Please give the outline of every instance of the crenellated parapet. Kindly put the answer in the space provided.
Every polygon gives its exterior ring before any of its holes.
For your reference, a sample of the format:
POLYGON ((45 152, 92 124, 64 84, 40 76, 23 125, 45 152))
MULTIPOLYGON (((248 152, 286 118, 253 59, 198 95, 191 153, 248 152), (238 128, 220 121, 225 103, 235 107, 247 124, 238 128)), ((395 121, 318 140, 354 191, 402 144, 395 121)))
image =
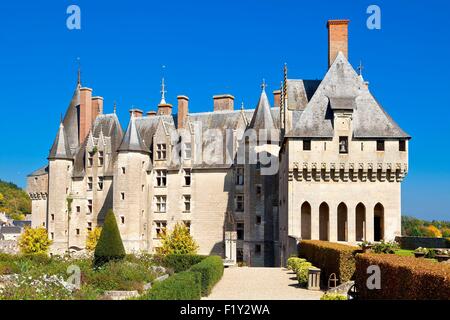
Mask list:
POLYGON ((32 192, 34 193, 29 193, 29 196, 32 201, 35 200, 47 200, 48 197, 48 193, 40 192, 32 192))
POLYGON ((293 179, 297 181, 306 181, 327 182, 331 181, 338 182, 367 182, 365 181, 372 182, 378 181, 383 182, 402 182, 407 173, 408 169, 406 163, 331 163, 323 162, 319 163, 315 162, 305 162, 301 163, 297 162, 292 162, 289 167, 289 182, 293 179))

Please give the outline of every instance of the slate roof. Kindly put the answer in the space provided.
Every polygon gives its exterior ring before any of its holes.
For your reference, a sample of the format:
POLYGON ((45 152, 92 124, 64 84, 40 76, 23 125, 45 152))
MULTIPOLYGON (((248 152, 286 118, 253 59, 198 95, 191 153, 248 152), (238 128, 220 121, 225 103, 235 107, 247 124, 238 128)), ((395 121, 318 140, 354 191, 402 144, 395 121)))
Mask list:
POLYGON ((257 106, 254 113, 248 128, 252 128, 256 130, 265 129, 270 130, 276 128, 276 124, 272 116, 270 105, 267 95, 264 89, 263 89, 257 106))
POLYGON ((28 177, 39 176, 48 174, 48 165, 46 165, 42 167, 29 174, 28 177))
POLYGON ((288 131, 286 137, 332 138, 334 133, 333 124, 333 110, 340 109, 353 110, 353 136, 356 138, 402 138, 407 139, 411 138, 392 119, 375 99, 370 92, 363 80, 358 75, 342 53, 339 53, 335 61, 328 71, 323 80, 308 103, 297 121, 293 121, 293 128, 288 131))
POLYGON ((140 152, 148 153, 150 150, 145 144, 136 126, 136 118, 132 115, 127 129, 122 141, 117 151, 140 152))
POLYGON ((64 159, 71 160, 72 158, 72 154, 68 138, 66 134, 64 126, 62 122, 61 123, 59 129, 53 144, 50 150, 49 156, 48 158, 49 160, 60 159, 64 159))
POLYGON ((63 120, 63 124, 66 131, 67 136, 70 148, 73 154, 79 144, 79 139, 78 132, 79 134, 78 119, 78 107, 80 103, 80 91, 81 85, 78 83, 74 92, 72 98, 68 107, 66 111, 65 116, 63 120))
POLYGON ((287 79, 287 92, 288 104, 287 106, 289 110, 295 110, 300 111, 304 110, 320 84, 322 80, 309 80, 291 79, 287 79))
POLYGON ((0 234, 20 234, 22 230, 23 229, 17 226, 2 226, 0 229, 0 234))

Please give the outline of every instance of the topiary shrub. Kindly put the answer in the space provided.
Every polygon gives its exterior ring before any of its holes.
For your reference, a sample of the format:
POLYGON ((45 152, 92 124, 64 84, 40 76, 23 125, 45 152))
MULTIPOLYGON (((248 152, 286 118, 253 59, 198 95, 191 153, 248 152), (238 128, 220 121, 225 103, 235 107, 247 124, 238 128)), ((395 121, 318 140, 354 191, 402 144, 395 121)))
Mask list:
POLYGON ((326 293, 319 299, 322 300, 348 300, 346 296, 339 294, 326 293))
POLYGON ((201 275, 197 272, 185 271, 183 272, 177 273, 163 281, 155 283, 152 289, 151 289, 145 294, 140 297, 141 300, 199 300, 201 297, 201 275))
POLYGON ((352 279, 355 272, 355 253, 359 248, 357 247, 341 244, 324 241, 314 240, 303 240, 300 244, 299 256, 305 258, 315 266, 321 269, 321 278, 325 281, 327 281, 332 273, 335 273, 338 279, 343 283, 352 279))
POLYGON ((297 279, 300 286, 305 287, 307 286, 308 282, 308 278, 309 268, 313 266, 312 265, 310 262, 300 262, 296 267, 297 279))
POLYGON ((296 265, 297 265, 302 262, 306 262, 306 259, 304 259, 296 257, 289 257, 287 261, 287 269, 291 270, 295 272, 296 265))
POLYGON ((109 210, 106 216, 103 227, 101 232, 100 237, 96 246, 94 256, 94 266, 98 267, 110 261, 115 260, 122 260, 125 256, 125 250, 123 244, 114 214, 112 210, 109 210))
POLYGON ((176 273, 188 270, 190 268, 194 265, 202 261, 206 256, 191 254, 170 254, 166 256, 162 256, 160 260, 162 265, 167 268, 172 269, 176 273))
POLYGON ((221 257, 217 256, 209 256, 203 260, 199 263, 191 267, 189 271, 198 272, 201 274, 202 294, 204 297, 210 294, 212 289, 217 282, 222 278, 224 270, 223 262, 221 257))

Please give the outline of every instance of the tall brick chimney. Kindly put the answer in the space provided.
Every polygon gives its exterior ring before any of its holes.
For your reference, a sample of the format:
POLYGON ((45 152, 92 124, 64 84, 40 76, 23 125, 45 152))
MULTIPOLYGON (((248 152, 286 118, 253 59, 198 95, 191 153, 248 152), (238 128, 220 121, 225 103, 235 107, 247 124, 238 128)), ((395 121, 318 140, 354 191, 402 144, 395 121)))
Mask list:
POLYGON ((231 111, 234 110, 234 96, 227 94, 223 94, 225 95, 217 95, 213 96, 214 106, 214 111, 218 111, 229 110, 231 111))
POLYGON ((92 123, 94 122, 96 118, 99 114, 103 114, 103 97, 97 96, 96 97, 92 97, 92 123))
POLYGON ((149 111, 146 113, 147 117, 151 117, 156 115, 156 111, 150 110, 152 111, 149 111))
POLYGON ((274 92, 273 90, 274 103, 274 107, 276 108, 280 107, 281 90, 275 90, 274 92))
POLYGON ((135 118, 139 118, 142 117, 143 113, 143 111, 139 109, 134 108, 129 110, 130 116, 130 118, 133 114, 135 118))
POLYGON ((327 24, 328 32, 328 43, 329 47, 328 52, 328 68, 332 65, 337 56, 339 52, 342 52, 348 60, 348 28, 349 20, 329 20, 327 24))
POLYGON ((178 105, 178 115, 177 120, 178 124, 178 128, 185 128, 186 123, 189 110, 188 109, 189 98, 188 97, 183 95, 179 95, 178 97, 177 95, 178 105))
POLYGON ((79 141, 81 145, 87 136, 91 128, 93 122, 92 107, 92 88, 81 87, 80 90, 80 94, 79 117, 79 141))

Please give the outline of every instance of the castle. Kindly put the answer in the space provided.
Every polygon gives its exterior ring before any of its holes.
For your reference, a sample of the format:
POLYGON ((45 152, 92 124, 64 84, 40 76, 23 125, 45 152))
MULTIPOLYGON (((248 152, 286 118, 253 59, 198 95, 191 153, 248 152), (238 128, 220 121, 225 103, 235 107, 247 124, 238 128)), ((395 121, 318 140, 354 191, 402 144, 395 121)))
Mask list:
POLYGON ((69 106, 61 122, 49 154, 47 165, 29 175, 27 188, 32 200, 32 226, 46 226, 53 243, 51 251, 56 254, 84 248, 88 231, 102 224, 107 210, 113 208, 125 247, 128 252, 155 252, 160 244, 160 234, 166 228, 170 229, 177 223, 186 223, 202 254, 214 254, 253 266, 282 266, 302 238, 347 242, 391 240, 401 231, 401 182, 407 173, 409 136, 395 123, 373 96, 361 74, 356 72, 348 61, 348 20, 331 20, 327 23, 329 38, 329 68, 322 80, 288 79, 286 66, 281 89, 273 92, 272 108, 263 85, 258 104, 254 110, 234 109, 234 97, 228 94, 213 96, 214 111, 190 114, 188 96, 178 95, 177 114, 165 99, 164 81, 159 109, 145 113, 138 109, 131 109, 128 128, 124 132, 115 113, 104 114, 102 97, 93 97, 91 88, 82 87, 80 77, 69 106))

